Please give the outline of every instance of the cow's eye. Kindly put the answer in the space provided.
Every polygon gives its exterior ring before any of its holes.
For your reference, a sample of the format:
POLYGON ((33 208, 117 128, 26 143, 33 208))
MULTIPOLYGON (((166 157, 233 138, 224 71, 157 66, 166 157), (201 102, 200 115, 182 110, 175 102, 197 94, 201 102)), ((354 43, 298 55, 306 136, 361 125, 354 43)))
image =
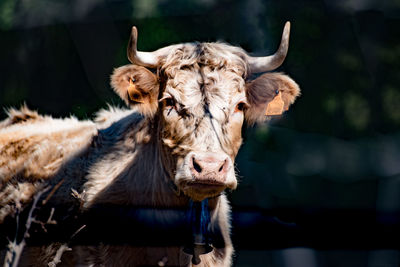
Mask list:
POLYGON ((176 108, 176 104, 173 98, 171 97, 167 98, 165 100, 165 106, 168 107, 176 108))
POLYGON ((244 102, 240 102, 236 105, 235 110, 235 112, 242 112, 247 108, 247 104, 244 102))

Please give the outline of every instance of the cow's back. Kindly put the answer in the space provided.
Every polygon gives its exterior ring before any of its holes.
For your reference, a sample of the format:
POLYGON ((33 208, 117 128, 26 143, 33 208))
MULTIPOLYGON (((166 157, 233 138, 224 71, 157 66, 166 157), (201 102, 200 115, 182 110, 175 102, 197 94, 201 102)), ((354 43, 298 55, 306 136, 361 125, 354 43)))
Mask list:
POLYGON ((0 123, 0 222, 2 222, 6 216, 15 212, 15 207, 19 205, 30 201, 42 181, 46 180, 52 177, 62 165, 67 160, 89 145, 93 136, 97 133, 96 125, 90 121, 79 121, 74 117, 63 119, 55 119, 49 116, 41 116, 38 113, 23 107, 19 110, 9 110, 9 117, 0 123))

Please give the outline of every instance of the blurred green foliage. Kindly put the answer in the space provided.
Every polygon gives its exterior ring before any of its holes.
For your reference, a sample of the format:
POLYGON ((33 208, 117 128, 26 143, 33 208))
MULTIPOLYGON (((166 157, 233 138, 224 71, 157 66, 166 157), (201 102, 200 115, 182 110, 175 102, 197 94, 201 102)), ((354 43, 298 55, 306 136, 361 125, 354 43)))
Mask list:
POLYGON ((12 27, 13 23, 13 18, 14 12, 16 5, 16 1, 12 0, 5 0, 0 3, 0 29, 5 30, 9 29, 12 27))

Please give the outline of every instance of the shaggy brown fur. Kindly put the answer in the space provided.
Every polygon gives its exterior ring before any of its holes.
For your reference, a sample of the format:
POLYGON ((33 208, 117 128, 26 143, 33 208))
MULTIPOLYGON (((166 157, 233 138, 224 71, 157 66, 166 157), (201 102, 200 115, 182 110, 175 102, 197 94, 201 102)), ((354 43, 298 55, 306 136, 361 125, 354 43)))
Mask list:
POLYGON ((90 142, 93 135, 97 132, 95 124, 89 121, 79 121, 75 118, 63 119, 56 119, 40 116, 37 112, 31 111, 24 106, 19 110, 12 109, 8 112, 10 117, 0 124, 5 127, 0 128, 0 224, 7 215, 14 214, 16 206, 28 202, 36 191, 41 181, 52 178, 62 164, 64 162, 76 153, 85 148, 90 142))

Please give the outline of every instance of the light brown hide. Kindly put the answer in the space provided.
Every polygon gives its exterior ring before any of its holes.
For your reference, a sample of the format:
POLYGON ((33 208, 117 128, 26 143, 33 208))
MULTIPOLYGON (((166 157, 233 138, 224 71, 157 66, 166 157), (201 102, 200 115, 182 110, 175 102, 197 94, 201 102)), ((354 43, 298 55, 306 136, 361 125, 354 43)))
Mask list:
MULTIPOLYGON (((97 204, 129 205, 162 208, 187 208, 189 198, 200 200, 209 196, 212 224, 220 226, 226 247, 203 256, 201 266, 230 266, 233 250, 230 238, 230 207, 224 194, 219 190, 200 192, 189 185, 193 178, 188 167, 188 157, 195 152, 209 152, 227 155, 232 165, 226 183, 227 188, 236 189, 237 182, 234 167, 234 161, 242 142, 241 129, 245 118, 250 124, 265 119, 266 108, 278 91, 286 111, 299 94, 299 88, 291 78, 280 73, 266 73, 253 80, 247 80, 250 75, 246 54, 242 49, 221 43, 197 43, 172 46, 167 56, 161 59, 156 74, 144 67, 132 64, 116 68, 111 78, 111 85, 119 96, 130 106, 132 110, 110 108, 99 113, 94 122, 81 122, 71 119, 60 120, 40 116, 28 110, 15 111, 8 119, 0 123, 0 143, 3 147, 0 154, 0 176, 2 183, 0 202, 0 220, 9 214, 13 214, 17 202, 25 203, 29 201, 40 183, 49 180, 52 186, 64 181, 51 198, 49 205, 78 202, 71 195, 72 187, 81 194, 80 204, 83 212, 97 204), (179 192, 169 185, 174 182, 179 192)), ((76 247, 63 260, 67 263, 67 257, 76 265, 104 264, 110 266, 156 265, 162 255, 169 258, 167 265, 189 265, 190 258, 182 254, 180 248, 133 248, 128 246, 116 247, 103 245, 95 247, 76 247)), ((33 262, 43 258, 37 257, 38 252, 28 250, 25 260, 33 262)))
MULTIPOLYGON (((66 180, 52 197, 47 205, 66 203, 76 205, 77 200, 71 196, 71 188, 77 189, 81 194, 84 190, 84 209, 88 208, 95 203, 156 207, 188 207, 188 197, 175 195, 167 184, 160 156, 156 151, 157 143, 155 139, 158 135, 152 128, 149 120, 132 111, 113 109, 109 111, 101 111, 96 120, 99 124, 93 125, 96 133, 89 137, 85 133, 91 132, 86 129, 84 122, 80 125, 74 125, 76 131, 81 130, 82 138, 86 140, 84 145, 75 143, 82 150, 72 158, 67 155, 57 167, 53 169, 51 184, 57 184, 62 180, 66 180)), ((166 255, 169 260, 167 266, 186 266, 191 259, 182 252, 180 247, 160 248, 138 248, 126 246, 118 247, 104 245, 99 247, 74 247, 72 252, 68 252, 62 260, 64 263, 89 265, 96 261, 109 266, 134 266, 144 264, 154 265, 166 255)), ((212 222, 223 226, 223 237, 228 238, 228 216, 229 207, 224 196, 217 199, 210 200, 210 207, 214 218, 212 222)), ((34 266, 43 266, 42 260, 51 259, 54 255, 59 245, 55 244, 53 249, 47 248, 43 250, 36 248, 27 248, 22 259, 22 263, 28 263, 34 266)), ((27 179, 28 184, 35 186, 26 198, 21 190, 25 184, 16 182, 21 189, 17 187, 2 191, 10 201, 9 206, 14 207, 16 202, 23 202, 30 199, 40 183, 44 180, 39 178, 37 184, 29 183, 28 177, 22 175, 20 179, 27 179)), ((209 262, 208 266, 229 265, 230 258, 222 255, 219 249, 216 252, 203 257, 203 263, 209 262)), ((18 127, 21 132, 35 126, 41 126, 39 121, 46 118, 38 116, 38 120, 32 120, 18 127)), ((226 248, 222 250, 228 252, 232 250, 229 238, 226 248)), ((54 145, 65 144, 57 139, 52 139, 54 145)), ((52 137, 42 133, 41 140, 48 139, 52 137)), ((19 157, 29 157, 30 153, 26 154, 22 153, 19 157)), ((59 123, 53 119, 46 123, 59 123)), ((6 212, 7 207, 3 206, 2 211, 6 212)), ((68 126, 69 119, 63 122, 68 126)), ((35 149, 27 145, 28 150, 35 149)), ((12 214, 9 210, 8 215, 12 214)))
POLYGON ((89 121, 79 121, 73 117, 63 120, 40 116, 37 112, 31 111, 24 106, 20 110, 10 109, 8 118, 0 124, 0 224, 7 215, 14 214, 16 205, 27 203, 31 200, 33 195, 37 190, 40 183, 44 180, 50 179, 67 159, 86 147, 90 142, 92 137, 97 131, 94 123, 89 121))

